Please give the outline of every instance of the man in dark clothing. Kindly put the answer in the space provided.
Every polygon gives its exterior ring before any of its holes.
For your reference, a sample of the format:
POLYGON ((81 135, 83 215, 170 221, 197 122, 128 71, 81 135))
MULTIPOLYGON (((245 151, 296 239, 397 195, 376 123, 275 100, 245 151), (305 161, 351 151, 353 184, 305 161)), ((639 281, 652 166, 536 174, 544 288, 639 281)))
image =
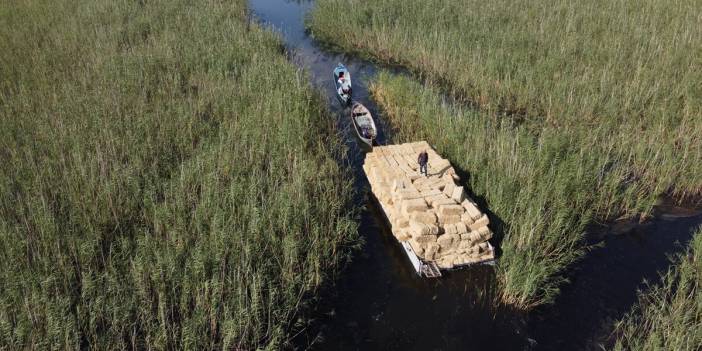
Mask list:
POLYGON ((420 168, 420 175, 421 175, 423 171, 424 175, 428 177, 427 169, 428 159, 428 155, 425 149, 423 151, 419 153, 418 160, 418 161, 420 168))

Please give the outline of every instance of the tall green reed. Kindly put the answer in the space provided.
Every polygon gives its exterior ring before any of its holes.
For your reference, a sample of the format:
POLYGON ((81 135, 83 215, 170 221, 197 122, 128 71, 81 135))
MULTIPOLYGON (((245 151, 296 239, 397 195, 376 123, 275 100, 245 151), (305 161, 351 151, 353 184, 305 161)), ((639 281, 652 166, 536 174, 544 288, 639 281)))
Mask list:
POLYGON ((356 242, 355 226, 348 215, 351 187, 345 168, 338 163, 341 148, 320 98, 310 91, 303 73, 285 60, 278 37, 246 22, 245 1, 151 1, 147 2, 107 1, 31 1, 0 4, 0 139, 0 255, 5 263, 0 274, 0 348, 87 348, 226 349, 278 348, 287 344, 292 332, 305 326, 301 314, 316 290, 356 242), (293 78, 281 86, 279 77, 293 78), (310 134, 311 125, 320 129, 310 134))
POLYGON ((612 350, 698 350, 702 344, 702 270, 702 230, 698 230, 694 236, 686 253, 678 255, 675 259, 675 265, 668 270, 662 277, 662 282, 657 285, 649 285, 645 291, 640 292, 638 304, 618 323, 612 335, 612 350))

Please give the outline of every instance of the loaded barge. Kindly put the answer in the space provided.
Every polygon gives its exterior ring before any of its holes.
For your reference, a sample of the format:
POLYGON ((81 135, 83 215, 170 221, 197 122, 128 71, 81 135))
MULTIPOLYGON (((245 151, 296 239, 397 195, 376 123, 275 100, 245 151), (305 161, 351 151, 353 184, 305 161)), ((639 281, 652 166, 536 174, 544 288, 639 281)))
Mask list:
POLYGON ((467 195, 463 187, 456 184, 460 179, 448 160, 444 159, 425 141, 418 142, 374 147, 372 151, 366 154, 363 168, 371 186, 372 191, 387 218, 394 236, 400 243, 417 273, 425 277, 441 277, 441 271, 474 264, 492 264, 495 259, 494 247, 488 241, 492 236, 487 215, 481 212, 476 205, 467 195), (427 175, 420 175, 417 157, 421 151, 426 151, 429 157, 427 175))

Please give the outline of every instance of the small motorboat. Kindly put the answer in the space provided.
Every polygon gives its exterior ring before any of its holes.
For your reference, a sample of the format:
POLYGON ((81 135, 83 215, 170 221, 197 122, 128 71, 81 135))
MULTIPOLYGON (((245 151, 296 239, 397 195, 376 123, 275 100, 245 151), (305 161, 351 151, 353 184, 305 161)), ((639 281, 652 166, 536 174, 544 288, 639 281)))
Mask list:
POLYGON ((371 114, 365 106, 358 102, 354 102, 351 111, 351 118, 355 129, 360 139, 365 143, 372 147, 373 145, 373 141, 377 136, 377 129, 371 114))
POLYGON ((352 91, 351 86, 351 76, 348 70, 343 64, 339 63, 337 67, 333 71, 335 90, 337 97, 343 106, 347 106, 350 104, 352 91), (341 82, 340 76, 343 76, 343 80, 347 81, 348 92, 342 91, 341 82))

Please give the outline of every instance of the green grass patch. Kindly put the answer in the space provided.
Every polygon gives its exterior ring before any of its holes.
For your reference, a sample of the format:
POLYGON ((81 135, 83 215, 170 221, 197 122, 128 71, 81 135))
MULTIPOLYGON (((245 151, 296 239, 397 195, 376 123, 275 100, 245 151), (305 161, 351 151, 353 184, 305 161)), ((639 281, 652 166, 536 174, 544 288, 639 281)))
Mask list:
POLYGON ((647 291, 640 293, 638 303, 631 312, 619 322, 613 335, 616 341, 613 350, 678 350, 685 351, 699 350, 702 342, 702 228, 694 236, 687 253, 679 255, 676 259, 676 264, 663 276, 661 284, 649 286, 647 291))
POLYGON ((357 240, 356 227, 349 214, 352 189, 348 173, 337 161, 343 153, 321 98, 312 92, 305 76, 284 58, 279 40, 273 33, 246 24, 245 1, 35 1, 7 1, 0 5, 0 247, 0 348, 213 349, 282 348, 304 323, 299 313, 357 240))

